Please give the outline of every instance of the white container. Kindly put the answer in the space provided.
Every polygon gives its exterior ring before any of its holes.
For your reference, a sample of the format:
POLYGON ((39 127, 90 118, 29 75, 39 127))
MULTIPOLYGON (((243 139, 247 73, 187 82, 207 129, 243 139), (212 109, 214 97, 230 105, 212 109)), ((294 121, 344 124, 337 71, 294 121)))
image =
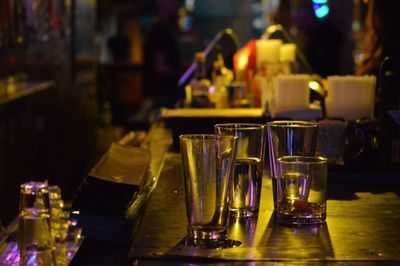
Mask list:
POLYGON ((376 76, 329 76, 327 79, 327 86, 328 94, 325 102, 326 110, 326 116, 329 117, 342 118, 351 121, 361 118, 373 118, 374 114, 375 94, 376 76))
POLYGON ((261 39, 256 41, 256 63, 257 69, 261 69, 260 68, 263 62, 266 63, 278 63, 280 60, 280 48, 282 44, 282 41, 278 39, 274 39, 268 40, 261 39))
POLYGON ((272 95, 270 106, 271 115, 274 117, 277 113, 297 110, 308 109, 310 105, 310 91, 308 86, 310 79, 310 75, 298 74, 291 74, 287 75, 279 75, 273 78, 272 95))

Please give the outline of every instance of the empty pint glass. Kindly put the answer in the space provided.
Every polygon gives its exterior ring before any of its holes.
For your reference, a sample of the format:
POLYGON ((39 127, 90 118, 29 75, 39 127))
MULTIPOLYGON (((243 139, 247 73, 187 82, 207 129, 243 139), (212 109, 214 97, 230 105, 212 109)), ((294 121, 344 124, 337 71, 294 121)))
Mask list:
POLYGON ((187 239, 191 245, 203 247, 211 247, 218 246, 216 243, 225 241, 227 236, 229 215, 229 187, 233 172, 233 164, 234 162, 237 137, 233 136, 203 135, 180 135, 180 149, 183 165, 183 176, 185 187, 186 213, 187 213, 188 225, 187 229, 188 233, 187 239))

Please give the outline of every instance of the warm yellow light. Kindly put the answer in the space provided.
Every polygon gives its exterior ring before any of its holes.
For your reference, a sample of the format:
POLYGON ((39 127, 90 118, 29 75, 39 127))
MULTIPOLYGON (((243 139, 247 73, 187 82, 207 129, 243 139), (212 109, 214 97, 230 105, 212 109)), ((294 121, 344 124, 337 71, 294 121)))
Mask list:
POLYGON ((318 90, 320 86, 318 82, 314 81, 310 81, 309 83, 309 87, 314 90, 318 90))
POLYGON ((245 69, 248 63, 249 53, 250 55, 250 50, 248 49, 244 49, 240 54, 238 57, 238 60, 237 65, 238 69, 245 69))
POLYGON ((325 97, 327 93, 326 91, 321 84, 316 81, 310 81, 308 85, 310 89, 311 89, 316 92, 320 95, 322 96, 320 97, 325 97))

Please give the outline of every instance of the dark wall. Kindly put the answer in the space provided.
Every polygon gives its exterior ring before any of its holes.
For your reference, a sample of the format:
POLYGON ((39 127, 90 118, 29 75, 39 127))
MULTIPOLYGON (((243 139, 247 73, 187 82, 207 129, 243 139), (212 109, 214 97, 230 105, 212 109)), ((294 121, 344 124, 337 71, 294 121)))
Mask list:
MULTIPOLYGON (((100 156, 96 148, 97 101, 96 96, 96 65, 94 59, 76 58, 73 44, 74 32, 72 25, 74 18, 74 5, 76 1, 59 0, 31 1, 0 0, 0 83, 9 87, 10 77, 22 76, 26 84, 51 81, 52 86, 45 90, 5 103, 1 100, 13 95, 5 88, 0 96, 0 220, 3 225, 9 223, 18 211, 19 184, 29 180, 48 180, 50 184, 60 185, 65 199, 72 197, 81 181, 100 156)), ((93 3, 92 9, 96 10, 93 3)))

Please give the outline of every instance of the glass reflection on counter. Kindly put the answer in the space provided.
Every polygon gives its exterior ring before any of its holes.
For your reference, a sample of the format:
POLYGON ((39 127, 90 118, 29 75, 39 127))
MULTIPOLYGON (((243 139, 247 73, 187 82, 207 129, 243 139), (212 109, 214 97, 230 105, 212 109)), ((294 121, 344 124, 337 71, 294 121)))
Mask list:
POLYGON ((256 239, 257 219, 245 219, 241 218, 231 217, 229 232, 228 238, 233 239, 239 239, 244 242, 248 246, 257 246, 256 239))
POLYGON ((267 246, 265 257, 278 259, 282 258, 301 259, 309 258, 324 259, 334 258, 334 252, 331 241, 327 223, 319 225, 313 225, 298 227, 280 226, 276 223, 275 219, 271 218, 272 220, 268 226, 271 230, 266 243, 265 246, 267 246))

